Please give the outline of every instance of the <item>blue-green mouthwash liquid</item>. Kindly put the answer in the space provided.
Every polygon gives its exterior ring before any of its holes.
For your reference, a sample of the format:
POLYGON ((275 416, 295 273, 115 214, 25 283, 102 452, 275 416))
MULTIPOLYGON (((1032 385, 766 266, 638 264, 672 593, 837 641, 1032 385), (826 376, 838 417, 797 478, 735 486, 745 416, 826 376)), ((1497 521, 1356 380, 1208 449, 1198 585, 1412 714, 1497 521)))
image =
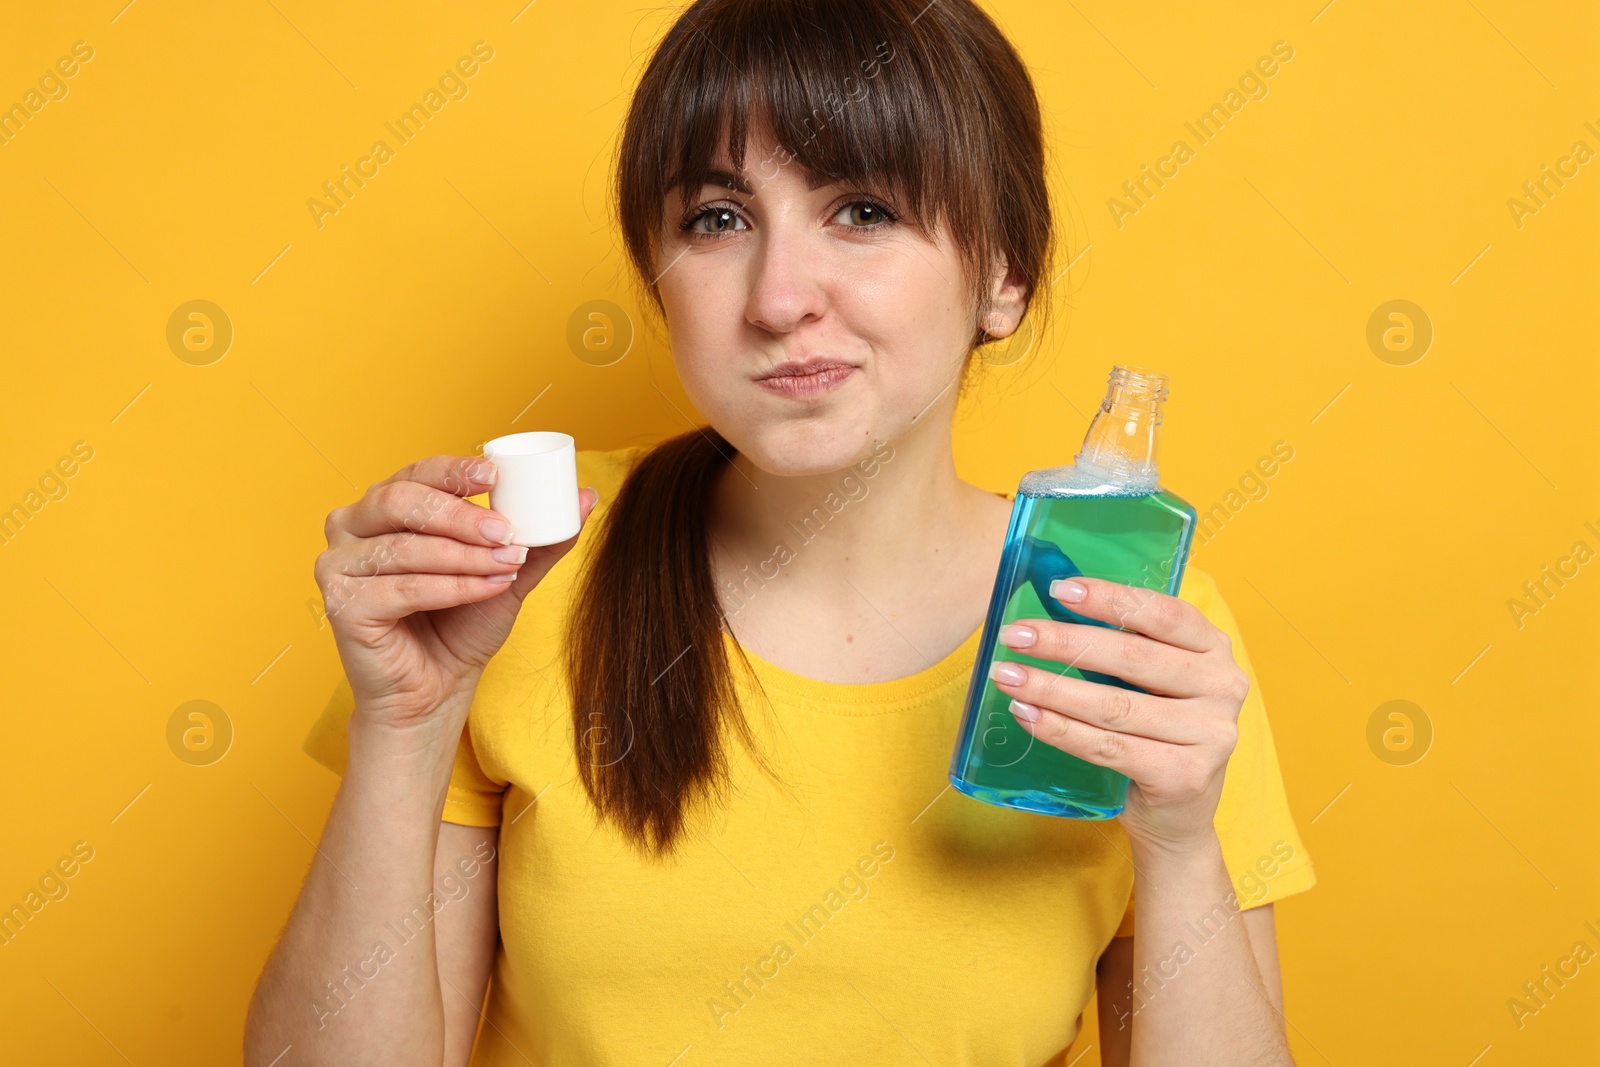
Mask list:
MULTIPOLYGON (((1083 760, 1036 739, 1019 725, 1009 707, 1010 699, 988 676, 994 660, 1009 660, 1087 680, 1142 691, 1117 677, 1015 652, 997 641, 998 630, 1013 620, 1045 619, 1115 628, 1115 624, 1076 614, 1048 594, 1051 581, 1080 574, 1177 595, 1197 518, 1193 507, 1160 487, 1128 488, 1109 484, 1068 467, 1026 475, 1018 491, 949 772, 952 783, 963 792, 985 802, 1043 814, 1088 819, 1111 819, 1123 810, 1129 780, 1124 774, 1083 760)), ((1125 629, 1138 630, 1137 617, 1124 622, 1125 629)))

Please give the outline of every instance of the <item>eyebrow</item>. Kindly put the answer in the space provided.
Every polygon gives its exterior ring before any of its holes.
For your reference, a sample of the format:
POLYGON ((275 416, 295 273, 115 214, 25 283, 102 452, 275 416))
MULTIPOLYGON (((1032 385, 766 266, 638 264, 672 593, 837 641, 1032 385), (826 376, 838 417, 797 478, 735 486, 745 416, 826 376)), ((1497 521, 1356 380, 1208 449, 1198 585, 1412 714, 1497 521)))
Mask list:
MULTIPOLYGON (((725 169, 715 169, 708 172, 705 177, 705 184, 728 188, 745 195, 753 195, 753 188, 743 177, 725 169)), ((838 180, 813 173, 808 173, 806 183, 808 191, 813 191, 826 185, 835 184, 838 180)))

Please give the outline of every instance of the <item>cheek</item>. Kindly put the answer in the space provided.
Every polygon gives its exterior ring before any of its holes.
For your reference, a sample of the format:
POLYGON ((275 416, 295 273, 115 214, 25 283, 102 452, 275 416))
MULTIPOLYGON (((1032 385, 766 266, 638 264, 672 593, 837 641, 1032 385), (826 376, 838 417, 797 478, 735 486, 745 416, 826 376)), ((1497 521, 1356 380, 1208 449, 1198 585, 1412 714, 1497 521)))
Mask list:
POLYGON ((947 379, 965 355, 971 316, 965 306, 966 296, 960 287, 961 265, 942 256, 933 247, 920 243, 915 247, 886 248, 878 260, 853 274, 850 285, 840 287, 835 305, 853 332, 871 342, 885 378, 916 393, 926 381, 947 379))
POLYGON ((686 257, 659 282, 674 362, 686 387, 694 392, 715 384, 739 358, 740 346, 748 343, 745 315, 745 294, 741 284, 730 279, 726 273, 700 269, 686 257))
POLYGON ((841 272, 849 273, 851 283, 844 290, 854 302, 868 302, 882 314, 903 322, 932 325, 942 324, 959 311, 960 297, 959 289, 960 265, 951 259, 943 249, 908 237, 899 237, 871 250, 870 254, 840 265, 841 272))

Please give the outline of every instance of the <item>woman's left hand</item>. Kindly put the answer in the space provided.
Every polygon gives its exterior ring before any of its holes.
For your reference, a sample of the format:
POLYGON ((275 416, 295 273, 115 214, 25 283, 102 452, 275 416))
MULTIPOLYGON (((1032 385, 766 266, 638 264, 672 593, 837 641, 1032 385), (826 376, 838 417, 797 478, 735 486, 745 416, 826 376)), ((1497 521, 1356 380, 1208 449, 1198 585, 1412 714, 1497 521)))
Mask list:
POLYGON ((1210 838, 1226 767, 1237 740, 1237 718, 1249 688, 1248 678, 1232 657, 1231 640, 1192 604, 1161 592, 1094 578, 1080 577, 1053 582, 1050 593, 1074 612, 1136 632, 1043 619, 1018 620, 1001 629, 999 641, 1025 655, 1111 675, 1147 691, 1142 693, 1012 661, 997 662, 990 673, 999 689, 1013 698, 1011 709, 1024 730, 1041 741, 1087 761, 1125 774, 1132 780, 1121 819, 1131 839, 1149 846, 1183 853, 1210 838), (1069 596, 1073 583, 1087 590, 1080 600, 1069 596), (1020 672, 1020 681, 1001 677, 1007 670, 1020 672))

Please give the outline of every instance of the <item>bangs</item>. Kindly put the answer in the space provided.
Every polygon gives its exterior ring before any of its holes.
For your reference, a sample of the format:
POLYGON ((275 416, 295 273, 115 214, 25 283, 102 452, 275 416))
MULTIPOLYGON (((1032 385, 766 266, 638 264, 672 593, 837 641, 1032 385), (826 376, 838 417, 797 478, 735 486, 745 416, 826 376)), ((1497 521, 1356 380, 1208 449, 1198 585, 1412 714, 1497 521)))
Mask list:
POLYGON ((679 76, 668 81, 661 99, 660 153, 661 199, 676 189, 685 210, 713 176, 717 149, 724 136, 734 169, 758 187, 785 166, 799 166, 814 185, 838 183, 892 189, 905 213, 931 231, 944 205, 957 198, 941 131, 950 129, 954 116, 940 113, 937 91, 921 79, 904 54, 908 42, 899 33, 874 33, 839 5, 816 5, 807 13, 798 5, 779 5, 767 12, 736 5, 717 40, 697 29, 685 38, 679 76), (765 129, 777 148, 761 158, 747 158, 753 133, 765 129), (815 9, 838 6, 836 14, 815 9))
POLYGON ((619 149, 617 173, 622 227, 632 258, 647 279, 668 196, 675 194, 686 212, 707 183, 727 187, 717 154, 726 136, 727 162, 756 191, 786 166, 799 166, 813 188, 832 182, 883 193, 907 222, 930 238, 942 225, 967 268, 972 291, 981 299, 988 287, 988 269, 975 269, 1005 254, 1031 284, 1048 255, 1049 207, 1045 193, 1038 107, 1030 79, 1015 52, 986 15, 970 2, 911 0, 702 0, 688 8, 662 40, 641 79, 619 149), (767 130, 777 147, 770 155, 752 159, 751 142, 767 130))

